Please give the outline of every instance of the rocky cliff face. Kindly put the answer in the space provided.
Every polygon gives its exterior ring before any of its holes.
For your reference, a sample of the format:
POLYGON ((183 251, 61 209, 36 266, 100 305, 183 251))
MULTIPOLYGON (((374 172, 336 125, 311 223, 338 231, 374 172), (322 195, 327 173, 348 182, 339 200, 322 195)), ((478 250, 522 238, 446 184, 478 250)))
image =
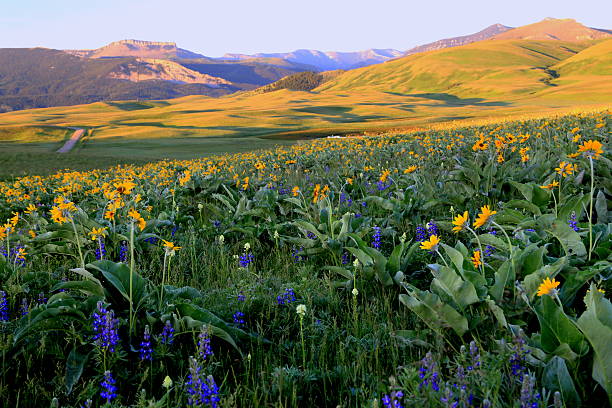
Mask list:
POLYGON ((160 80, 191 84, 204 84, 213 87, 217 87, 221 85, 231 85, 231 82, 224 79, 201 73, 189 69, 173 61, 158 59, 138 58, 135 61, 123 64, 116 70, 109 74, 110 78, 127 80, 135 82, 150 80, 160 80))
POLYGON ((64 50, 68 53, 82 57, 89 58, 120 57, 133 57, 163 59, 186 58, 205 58, 204 56, 190 51, 178 48, 175 42, 162 42, 131 40, 121 40, 109 44, 100 48, 92 50, 64 50))
POLYGON ((499 34, 512 29, 512 27, 508 27, 500 24, 494 24, 476 33, 469 35, 450 38, 440 40, 412 48, 404 53, 405 56, 417 53, 431 51, 440 49, 460 46, 483 40, 489 39, 499 34))

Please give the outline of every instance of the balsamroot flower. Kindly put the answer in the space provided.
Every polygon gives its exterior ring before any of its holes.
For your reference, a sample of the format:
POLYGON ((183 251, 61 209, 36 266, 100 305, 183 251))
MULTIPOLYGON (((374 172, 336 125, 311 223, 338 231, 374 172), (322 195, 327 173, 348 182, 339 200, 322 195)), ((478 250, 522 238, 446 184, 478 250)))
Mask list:
POLYGON ((549 277, 545 278, 543 282, 539 285, 537 293, 538 296, 549 295, 553 294, 556 290, 560 283, 553 278, 552 281, 549 277))
POLYGON ((461 231, 466 227, 469 225, 469 215, 468 211, 464 211, 463 215, 460 214, 456 216, 452 222, 452 224, 455 226, 452 228, 453 232, 457 233, 461 231))
POLYGON ((479 213, 473 225, 476 229, 486 224, 493 215, 497 213, 496 211, 492 211, 489 206, 490 205, 486 205, 482 207, 481 208, 481 213, 479 213))
POLYGON ((590 140, 584 142, 578 148, 578 152, 583 154, 587 158, 598 159, 601 154, 603 154, 602 143, 598 141, 590 140))
POLYGON ((477 268, 481 266, 482 264, 481 253, 478 249, 477 251, 474 251, 473 255, 471 258, 471 260, 475 268, 477 268))
POLYGON ((425 241, 421 243, 420 248, 426 250, 432 251, 436 251, 440 242, 440 239, 435 235, 431 235, 428 241, 425 241))

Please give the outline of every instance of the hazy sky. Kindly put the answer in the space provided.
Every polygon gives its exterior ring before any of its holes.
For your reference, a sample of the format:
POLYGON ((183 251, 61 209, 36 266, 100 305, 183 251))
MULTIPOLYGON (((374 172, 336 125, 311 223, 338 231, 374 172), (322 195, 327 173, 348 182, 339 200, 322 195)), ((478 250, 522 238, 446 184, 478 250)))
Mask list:
POLYGON ((340 51, 351 51, 372 48, 394 48, 402 50, 443 38, 473 33, 495 23, 518 26, 538 21, 546 17, 573 18, 588 26, 612 29, 612 0, 489 0, 485 1, 455 0, 450 1, 428 0, 300 0, 17 0, 0 0, 0 47, 29 47, 40 46, 62 49, 78 49, 97 48, 114 40, 133 39, 160 41, 174 41, 181 47, 210 56, 220 56, 225 53, 283 52, 303 48, 340 51))

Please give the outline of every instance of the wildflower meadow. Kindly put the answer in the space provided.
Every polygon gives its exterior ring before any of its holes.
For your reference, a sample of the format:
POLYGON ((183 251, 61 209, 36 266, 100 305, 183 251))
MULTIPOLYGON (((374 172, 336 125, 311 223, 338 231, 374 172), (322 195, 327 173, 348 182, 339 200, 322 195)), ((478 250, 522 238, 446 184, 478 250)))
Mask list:
POLYGON ((377 136, 320 139, 267 150, 186 161, 167 161, 84 172, 64 171, 47 177, 28 176, 0 184, 0 407, 521 407, 609 407, 612 394, 612 307, 609 298, 612 269, 612 165, 609 147, 612 118, 607 110, 546 117, 442 127, 409 133, 395 132, 377 136))

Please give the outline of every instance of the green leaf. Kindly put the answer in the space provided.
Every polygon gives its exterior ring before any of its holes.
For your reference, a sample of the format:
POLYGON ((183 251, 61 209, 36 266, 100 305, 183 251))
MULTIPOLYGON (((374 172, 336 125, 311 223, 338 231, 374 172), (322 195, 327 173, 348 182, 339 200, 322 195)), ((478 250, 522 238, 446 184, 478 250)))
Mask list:
POLYGON ((585 355, 588 351, 588 345, 583 335, 576 326, 556 303, 550 295, 543 295, 540 302, 536 307, 536 312, 541 328, 541 344, 544 351, 551 353, 563 343, 567 343, 573 351, 580 356, 585 355))
POLYGON ((546 277, 554 278, 565 265, 567 261, 566 257, 560 258, 552 264, 546 265, 534 272, 526 276, 523 281, 523 285, 528 295, 529 299, 533 299, 537 292, 538 287, 546 277))
POLYGON ((595 285, 591 285, 590 291, 585 297, 586 310, 580 317, 577 322, 579 328, 586 337, 594 350, 592 376, 604 389, 610 397, 612 394, 612 303, 602 295, 597 289, 595 285))
POLYGON ((510 261, 505 261, 498 269, 495 273, 494 278, 495 278, 495 282, 491 288, 490 286, 489 292, 495 301, 501 301, 505 288, 509 285, 514 285, 515 275, 510 261))
POLYGON ((405 285, 409 293, 399 295, 399 300, 418 316, 431 328, 437 332, 443 328, 452 328, 461 337, 468 329, 468 322, 466 318, 449 305, 441 301, 438 296, 428 291, 421 291, 415 288, 409 289, 409 285, 405 285))
POLYGON ((547 364, 542 377, 544 386, 548 390, 553 391, 558 391, 562 394, 563 401, 567 407, 578 407, 581 405, 581 401, 568 370, 564 359, 558 356, 554 356, 547 364))
POLYGON ((459 307, 463 309, 473 303, 477 303, 479 299, 474 286, 471 282, 465 281, 452 269, 445 266, 438 268, 431 268, 435 278, 431 281, 431 287, 433 292, 436 288, 445 292, 459 307))
POLYGON ((445 244, 441 244, 450 259, 455 266, 457 270, 461 273, 463 272, 463 267, 464 257, 462 253, 456 249, 449 246, 445 244))
POLYGON ((574 231, 568 224, 563 221, 556 219, 552 219, 546 215, 538 218, 538 223, 549 233, 559 240, 566 254, 571 256, 582 257, 586 256, 586 249, 579 234, 574 231))
POLYGON ((306 221, 302 220, 299 220, 294 222, 294 226, 295 225, 302 229, 312 233, 313 234, 320 240, 322 241, 326 241, 328 237, 327 236, 327 235, 322 233, 312 224, 306 221))
POLYGON ((541 215, 541 212, 538 206, 528 201, 524 200, 511 200, 504 204, 504 208, 515 208, 513 209, 520 208, 525 209, 533 213, 534 215, 539 216, 541 215))
POLYGON ((502 308, 496 304, 496 302, 490 299, 486 299, 486 303, 492 313, 495 317, 499 325, 504 328, 507 328, 508 326, 507 320, 506 320, 504 312, 502 308))
MULTIPOLYGON (((509 251, 507 242, 496 236, 491 234, 480 234, 479 237, 480 241, 483 246, 489 245, 503 251, 509 251)), ((473 243, 477 243, 475 238, 470 241, 473 243)))
POLYGON ((602 190, 599 190, 596 199, 595 204, 595 208, 597 216, 597 224, 606 224, 608 219, 608 209, 607 211, 608 202, 602 190))
POLYGON ((533 197, 533 186, 531 185, 519 183, 513 180, 509 180, 510 184, 516 188, 523 195, 527 201, 531 202, 533 197))
POLYGON ((93 269, 101 272, 105 279, 128 301, 130 300, 130 274, 132 282, 132 301, 135 309, 141 305, 147 295, 146 288, 146 280, 136 272, 130 273, 130 268, 126 265, 122 263, 117 263, 107 260, 101 260, 86 265, 86 268, 93 269))
POLYGON ((74 386, 80 378, 83 372, 84 367, 88 359, 89 353, 85 354, 82 354, 77 351, 76 347, 74 347, 69 354, 66 361, 66 372, 65 376, 66 394, 70 394, 74 386))

